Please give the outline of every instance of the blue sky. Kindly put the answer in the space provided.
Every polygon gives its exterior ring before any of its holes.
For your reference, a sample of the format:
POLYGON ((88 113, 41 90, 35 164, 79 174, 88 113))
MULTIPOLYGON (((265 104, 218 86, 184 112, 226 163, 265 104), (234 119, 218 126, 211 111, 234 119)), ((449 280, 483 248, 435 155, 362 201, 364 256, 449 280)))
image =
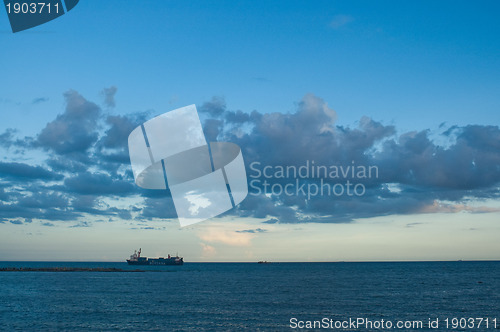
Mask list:
MULTIPOLYGON (((478 3, 449 1, 435 2, 235 1, 84 1, 65 15, 47 24, 12 35, 6 14, 0 14, 0 115, 0 133, 12 133, 11 137, 4 136, 2 190, 32 197, 25 177, 15 178, 11 171, 22 164, 41 168, 26 171, 39 173, 37 193, 61 197, 61 208, 75 213, 79 199, 81 218, 68 214, 68 220, 37 219, 17 225, 15 215, 5 215, 2 236, 13 239, 9 250, 6 244, 0 249, 22 260, 31 258, 21 250, 47 252, 35 259, 45 259, 67 247, 63 238, 80 239, 78 251, 56 259, 106 259, 86 248, 92 244, 103 251, 115 253, 107 259, 119 259, 129 247, 149 240, 159 255, 167 242, 171 251, 181 249, 194 260, 252 260, 276 250, 275 260, 318 259, 457 259, 470 253, 470 258, 498 258, 499 246, 487 241, 489 234, 497 234, 498 155, 498 125, 500 121, 500 24, 497 19, 500 6, 495 0, 478 3), (383 186, 385 181, 411 186, 403 171, 416 169, 417 165, 432 165, 431 171, 453 174, 449 177, 419 177, 420 191, 446 208, 434 209, 422 206, 418 213, 406 207, 409 201, 424 201, 410 189, 398 201, 379 212, 370 206, 366 216, 345 217, 352 212, 342 208, 335 210, 348 223, 342 226, 307 223, 261 224, 283 213, 265 219, 246 212, 212 221, 217 230, 200 228, 181 230, 171 220, 137 221, 130 206, 141 206, 143 197, 132 189, 126 194, 102 190, 107 184, 134 185, 126 175, 126 163, 110 165, 85 164, 81 156, 62 154, 62 148, 42 134, 50 122, 69 124, 77 123, 71 103, 84 103, 84 110, 98 110, 84 122, 82 137, 92 140, 92 131, 106 137, 109 116, 134 118, 119 128, 193 102, 202 110, 204 120, 218 110, 227 121, 218 127, 219 138, 232 138, 245 148, 280 145, 266 134, 265 120, 300 124, 300 113, 312 116, 316 107, 336 110, 336 120, 332 128, 344 134, 335 138, 337 143, 349 143, 358 134, 373 138, 368 147, 379 150, 384 141, 395 141, 372 159, 386 165, 389 174, 376 185, 383 186), (434 241, 442 243, 440 251, 451 248, 448 256, 438 257, 429 252, 418 258, 404 241, 392 244, 372 258, 378 237, 348 242, 348 233, 364 234, 368 229, 375 234, 398 234, 401 239, 420 226, 420 237, 416 236, 414 247, 426 246, 430 232, 443 234, 434 241), (72 176, 81 180, 91 176, 104 184, 92 194, 70 184, 71 172, 58 172, 54 165, 55 156, 66 162, 78 160, 81 169, 72 176), (320 234, 343 234, 332 245, 328 238, 309 245, 310 256, 270 247, 272 243, 281 243, 281 248, 320 234), (248 115, 254 110, 264 118, 250 120, 246 128, 258 128, 243 139, 233 135, 238 123, 228 123, 227 116, 239 110, 248 115), (460 235, 462 230, 475 229, 475 241, 457 258, 447 234, 460 235), (463 167, 471 154, 484 161, 483 168, 474 172, 463 167), (86 199, 89 208, 114 211, 114 222, 104 222, 103 214, 81 209, 86 199), (408 145, 432 148, 435 154, 407 156, 408 145), (102 90, 114 86, 114 107, 104 103, 102 90), (449 221, 448 228, 422 224, 422 218, 449 221), (120 233, 124 240, 111 245, 102 235, 120 233), (440 143, 454 147, 447 152, 437 151, 440 143), (161 228, 140 236, 141 227, 161 228), (395 249, 405 253, 401 258, 391 256, 395 249), (71 228, 85 221, 93 226, 71 228), (341 251, 356 254, 319 254, 341 251), (404 166, 405 157, 416 164, 404 166), (43 228, 45 222, 56 226, 43 228)), ((311 212, 310 205, 301 212, 328 215, 321 200, 311 212)), ((4 205, 19 204, 19 196, 4 197, 4 205)), ((285 163, 292 162, 288 154, 270 151, 285 163)), ((309 127, 294 127, 304 137, 313 133, 309 127)), ((312 143, 311 151, 317 151, 327 143, 312 143)), ((84 152, 91 156, 95 145, 84 152)), ((268 209, 278 211, 280 204, 268 209)), ((270 156, 267 162, 277 162, 270 156)), ((295 206, 287 201, 283 206, 295 206)))
POLYGON ((487 124, 498 121, 498 73, 500 68, 497 14, 500 6, 494 1, 481 2, 481 6, 467 2, 385 2, 381 3, 318 1, 260 2, 206 1, 196 2, 156 1, 134 2, 112 1, 100 2, 86 1, 79 4, 77 12, 21 34, 6 33, 9 29, 6 17, 1 21, 2 44, 7 46, 1 53, 3 82, 9 82, 2 90, 2 98, 25 102, 38 97, 48 97, 54 102, 51 109, 61 106, 61 92, 71 88, 90 96, 103 87, 114 85, 120 87, 121 111, 135 111, 150 108, 160 110, 176 99, 175 106, 193 102, 200 103, 215 95, 223 95, 231 107, 249 111, 256 109, 262 112, 292 111, 293 103, 309 92, 319 95, 341 113, 340 123, 351 123, 366 115, 385 121, 393 121, 408 129, 429 128, 445 121, 461 125, 470 123, 487 124))

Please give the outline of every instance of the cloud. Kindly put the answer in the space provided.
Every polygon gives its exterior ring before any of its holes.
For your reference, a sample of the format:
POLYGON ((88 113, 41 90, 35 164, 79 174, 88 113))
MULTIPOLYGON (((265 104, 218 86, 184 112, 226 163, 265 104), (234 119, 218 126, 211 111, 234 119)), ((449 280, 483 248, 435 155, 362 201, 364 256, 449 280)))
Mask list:
POLYGON ((216 250, 214 247, 204 243, 200 243, 200 244, 202 248, 202 257, 205 258, 211 258, 215 256, 216 254, 216 250))
POLYGON ((75 213, 84 213, 95 216, 113 216, 118 217, 125 220, 129 220, 132 218, 131 213, 129 209, 122 209, 115 207, 109 205, 99 198, 99 195, 74 195, 69 206, 75 213))
POLYGON ((39 104, 45 102, 47 102, 49 99, 50 98, 41 97, 33 99, 32 104, 39 104))
MULTIPOLYGON (((211 142, 215 140, 233 142, 241 147, 248 175, 253 175, 250 163, 257 162, 264 167, 288 166, 301 167, 307 161, 326 166, 377 165, 379 177, 359 180, 366 188, 365 194, 360 197, 318 195, 309 199, 301 194, 289 196, 283 194, 255 195, 255 188, 250 187, 251 194, 237 207, 227 212, 223 216, 256 218, 267 224, 282 223, 346 223, 356 219, 395 214, 442 213, 478 213, 497 212, 495 209, 468 204, 468 200, 495 199, 499 198, 500 172, 500 130, 498 126, 441 126, 440 142, 446 141, 445 145, 438 144, 428 130, 398 133, 395 127, 365 116, 352 126, 337 125, 337 112, 323 99, 313 94, 307 94, 295 104, 295 111, 264 113, 229 109, 223 97, 214 97, 199 107, 206 136, 211 142)), ((70 221, 75 225, 83 226, 87 218, 132 220, 136 222, 150 221, 158 219, 173 220, 177 217, 169 190, 143 190, 135 185, 130 166, 127 143, 128 134, 152 115, 147 112, 111 116, 75 91, 64 93, 66 104, 64 112, 51 121, 34 137, 18 138, 16 129, 9 129, 0 134, 0 146, 9 149, 16 146, 27 156, 37 156, 36 166, 22 161, 16 153, 7 154, 0 163, 0 213, 2 221, 35 219, 43 222, 70 221), (134 200, 128 208, 111 202, 126 199, 134 200)), ((204 243, 247 246, 256 234, 266 232, 262 227, 228 232, 212 230, 199 236, 204 243)), ((269 184, 286 184, 295 179, 275 178, 268 179, 269 184)), ((303 179, 304 185, 320 185, 320 178, 303 179)), ((339 179, 325 179, 330 184, 338 183, 339 179)))
POLYGON ((53 172, 43 167, 39 166, 33 166, 22 163, 14 162, 0 162, 0 175, 5 178, 31 179, 50 180, 56 180, 61 179, 64 177, 61 175, 53 172))
POLYGON ((86 221, 81 221, 76 224, 69 227, 71 228, 75 228, 86 227, 91 227, 91 223, 90 223, 86 221))
POLYGON ((20 220, 14 219, 16 220, 10 220, 9 219, 10 223, 17 225, 21 225, 24 223, 20 220))
POLYGON ((58 115, 56 119, 48 123, 38 136, 35 144, 47 150, 51 150, 59 154, 82 153, 88 150, 98 139, 97 126, 97 122, 101 112, 100 108, 95 104, 88 101, 75 91, 71 90, 64 94, 66 102, 66 108, 63 114, 58 115))
POLYGON ((339 14, 340 15, 335 15, 331 21, 330 20, 329 26, 334 29, 338 29, 354 21, 354 19, 353 17, 349 15, 345 15, 339 14))
POLYGON ((214 96, 211 100, 204 103, 199 107, 199 112, 202 113, 206 113, 213 117, 217 117, 224 113, 226 109, 226 104, 224 98, 219 96, 214 96))
POLYGON ((100 139, 99 144, 101 147, 109 149, 122 149, 128 147, 128 137, 132 130, 146 121, 149 114, 150 113, 144 112, 140 113, 136 113, 131 115, 111 115, 106 117, 106 124, 108 128, 102 138, 100 139))
POLYGON ((156 190, 158 197, 146 197, 144 201, 144 206, 140 210, 139 216, 147 220, 151 220, 156 218, 163 219, 177 219, 177 214, 169 191, 162 191, 156 190))
POLYGON ((45 192, 34 193, 27 195, 22 196, 18 198, 17 205, 19 207, 29 209, 39 209, 58 208, 68 206, 69 201, 67 197, 60 193, 43 191, 45 192))
POLYGON ((404 227, 411 228, 415 226, 423 224, 424 223, 416 222, 412 222, 414 223, 410 223, 406 224, 406 226, 404 227))
POLYGON ((10 129, 6 129, 6 130, 4 133, 0 134, 0 146, 2 146, 6 148, 9 148, 13 143, 13 139, 14 135, 16 132, 16 130, 9 128, 10 129))
POLYGON ((500 131, 498 127, 490 126, 466 126, 455 130, 455 143, 446 148, 437 145, 429 139, 428 131, 413 132, 402 134, 398 140, 390 140, 385 143, 382 150, 374 156, 374 160, 385 170, 383 180, 402 183, 402 184, 424 186, 430 189, 447 189, 452 195, 454 191, 475 190, 479 191, 500 182, 500 170, 497 166, 500 162, 500 150, 494 150, 500 142, 500 131), (487 135, 479 134, 477 130, 484 131, 487 135))
POLYGON ((76 174, 84 172, 88 169, 88 163, 89 159, 84 158, 80 158, 81 160, 76 159, 78 158, 68 158, 68 156, 51 155, 46 161, 47 165, 54 171, 59 173, 68 172, 66 173, 76 174))
POLYGON ((500 212, 500 208, 494 208, 482 206, 477 207, 469 206, 463 204, 449 203, 434 201, 431 205, 423 206, 420 212, 425 213, 455 213, 464 212, 479 213, 500 212))
POLYGON ((131 193, 136 191, 136 187, 130 181, 126 181, 118 178, 114 178, 104 173, 94 173, 84 172, 72 177, 69 177, 64 180, 64 188, 61 189, 74 193, 86 195, 107 195, 126 196, 131 193))
POLYGON ((6 192, 4 188, 0 186, 0 201, 7 201, 9 199, 10 195, 8 192, 6 192))
POLYGON ((149 112, 139 112, 134 114, 122 115, 110 115, 105 118, 105 122, 101 125, 106 129, 94 146, 94 150, 93 157, 95 162, 100 164, 101 169, 109 173, 116 173, 117 168, 123 165, 127 165, 127 169, 129 173, 126 177, 127 181, 134 178, 129 167, 130 161, 128 150, 128 137, 130 133, 134 129, 146 121, 149 116, 149 112))
MULTIPOLYGON (((20 148, 24 148, 31 147, 33 143, 33 139, 30 137, 26 137, 23 139, 19 139, 15 138, 15 134, 19 131, 15 130, 17 129, 7 128, 4 133, 0 134, 0 146, 8 149, 12 146, 14 146, 20 148)), ((19 151, 15 151, 15 153, 18 153, 23 151, 21 150, 19 151)))
POLYGON ((232 246, 248 246, 251 244, 251 240, 254 236, 253 234, 245 233, 241 233, 219 229, 211 228, 213 229, 205 229, 198 235, 200 239, 206 242, 213 243, 218 243, 227 245, 232 246))
POLYGON ((103 135, 95 145, 96 150, 95 155, 102 163, 109 163, 107 170, 116 169, 117 164, 128 164, 130 160, 128 152, 128 137, 131 131, 146 121, 149 114, 148 112, 141 112, 139 113, 124 115, 111 115, 106 117, 105 124, 107 128, 103 135))
POLYGON ((211 119, 207 119, 204 123, 203 129, 204 131, 205 136, 208 141, 209 142, 213 142, 217 141, 217 139, 222 129, 223 122, 220 120, 211 119))
POLYGON ((2 217, 15 219, 20 218, 27 220, 37 219, 44 220, 55 220, 62 221, 75 220, 82 215, 69 207, 69 198, 64 194, 50 191, 40 185, 32 184, 17 188, 10 188, 9 197, 5 202, 0 201, 0 214, 2 217))
POLYGON ((113 86, 112 86, 108 88, 104 88, 101 92, 104 98, 104 103, 107 107, 112 108, 113 108, 116 106, 115 99, 115 95, 117 91, 117 87, 113 86))
POLYGON ((25 155, 30 156, 34 153, 37 157, 38 166, 12 160, 12 154, 0 162, 0 214, 8 218, 24 218, 28 221, 34 218, 45 221, 75 221, 84 216, 108 216, 129 220, 133 218, 132 213, 137 213, 136 207, 125 209, 103 203, 102 197, 118 197, 137 196, 142 193, 134 184, 129 164, 127 146, 127 137, 131 130, 146 118, 147 112, 129 115, 105 116, 97 105, 87 100, 76 91, 70 91, 64 94, 66 105, 64 112, 47 124, 35 138, 27 137, 23 139, 16 138, 17 130, 9 129, 0 135, 0 145, 6 148, 14 146, 23 147, 25 155), (40 153, 46 155, 46 161, 40 160, 40 153))
POLYGON ((257 229, 253 229, 241 230, 235 232, 240 233, 250 233, 254 234, 257 233, 263 233, 268 231, 266 229, 258 228, 257 229))
MULTIPOLYGON (((355 219, 394 214, 409 214, 441 211, 446 210, 475 212, 481 210, 461 207, 434 207, 435 202, 451 201, 457 204, 471 198, 495 198, 499 196, 497 187, 500 182, 500 129, 496 126, 475 126, 455 127, 443 133, 444 138, 449 138, 449 144, 444 148, 430 139, 428 130, 404 133, 398 136, 395 127, 378 122, 366 116, 361 118, 356 128, 336 125, 337 113, 322 99, 312 94, 306 94, 298 104, 294 113, 246 113, 220 108, 214 120, 218 120, 216 128, 211 130, 220 140, 233 142, 241 146, 248 173, 252 162, 259 162, 262 167, 290 166, 299 167, 312 160, 317 165, 376 165, 378 177, 358 180, 366 187, 365 194, 361 197, 319 195, 309 199, 303 195, 250 195, 232 213, 240 216, 261 218, 266 223, 337 222, 350 222, 355 219), (397 184, 399 191, 394 191, 388 184, 397 184), (241 131, 242 125, 248 129, 241 131)), ((295 179, 279 178, 266 179, 269 185, 289 183, 295 179)), ((304 185, 321 185, 319 178, 303 179, 304 185)), ((325 181, 333 185, 340 181, 326 178, 325 181)), ((206 121, 205 126, 215 122, 206 121)))

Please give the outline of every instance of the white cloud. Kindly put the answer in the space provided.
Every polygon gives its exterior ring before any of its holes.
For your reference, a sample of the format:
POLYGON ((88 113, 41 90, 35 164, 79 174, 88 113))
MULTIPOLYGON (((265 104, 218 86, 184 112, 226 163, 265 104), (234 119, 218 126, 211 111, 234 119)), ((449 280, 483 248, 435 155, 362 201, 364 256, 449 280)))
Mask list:
POLYGON ((216 254, 216 250, 214 247, 204 243, 200 243, 200 244, 202 248, 202 258, 210 258, 215 256, 216 254))
POLYGON ((249 233, 239 233, 232 231, 212 228, 210 229, 202 229, 202 233, 199 234, 199 238, 205 242, 226 244, 232 246, 251 246, 251 241, 256 235, 249 233))
POLYGON ((478 206, 476 207, 465 204, 458 204, 441 202, 435 199, 433 203, 434 204, 425 206, 421 209, 420 213, 457 213, 461 212, 480 213, 484 213, 499 212, 500 210, 499 208, 488 207, 484 206, 478 206))

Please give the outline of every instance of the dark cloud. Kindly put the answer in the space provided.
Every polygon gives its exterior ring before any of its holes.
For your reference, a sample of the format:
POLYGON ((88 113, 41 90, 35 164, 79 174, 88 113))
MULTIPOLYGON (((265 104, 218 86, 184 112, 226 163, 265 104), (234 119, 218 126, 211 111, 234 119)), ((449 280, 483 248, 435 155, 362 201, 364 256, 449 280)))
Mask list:
POLYGON ((76 211, 93 214, 95 214, 98 212, 97 208, 99 204, 99 197, 96 195, 78 195, 71 200, 71 204, 72 208, 76 211))
POLYGON ((23 196, 18 199, 17 204, 18 207, 26 209, 48 209, 53 208, 58 209, 62 209, 66 208, 69 204, 69 199, 61 193, 51 192, 39 192, 37 193, 33 193, 30 195, 23 196))
POLYGON ((10 220, 10 223, 17 225, 21 225, 24 223, 21 221, 16 219, 14 220, 10 220))
POLYGON ((137 127, 143 123, 147 120, 148 113, 139 113, 125 116, 119 115, 108 116, 106 119, 106 124, 109 126, 104 135, 99 142, 102 147, 110 149, 120 149, 127 148, 129 134, 137 127))
POLYGON ((69 227, 71 228, 75 228, 86 227, 91 227, 91 223, 90 223, 86 221, 81 221, 76 224, 69 227))
POLYGON ((121 209, 116 207, 110 206, 102 200, 101 201, 100 196, 96 195, 76 195, 71 201, 70 207, 76 212, 84 213, 95 216, 105 216, 120 217, 121 219, 128 220, 132 219, 131 213, 129 209, 121 209))
POLYGON ((101 162, 102 163, 112 163, 107 167, 112 168, 116 168, 116 163, 126 164, 130 162, 128 151, 128 136, 134 129, 146 121, 149 114, 148 112, 144 112, 123 116, 119 115, 115 116, 108 116, 106 119, 106 126, 109 127, 96 145, 97 150, 96 154, 101 162))
POLYGON ((117 91, 117 87, 113 86, 112 86, 108 88, 104 88, 102 91, 102 94, 104 98, 104 103, 107 107, 112 108, 113 108, 116 106, 115 99, 115 95, 117 91))
POLYGON ((49 180, 59 180, 63 178, 62 175, 53 172, 43 167, 39 166, 33 166, 22 163, 14 162, 0 162, 0 175, 4 178, 32 179, 49 180))
POLYGON ((15 147, 19 149, 10 152, 19 153, 24 153, 24 149, 33 147, 33 141, 34 141, 32 137, 25 137, 21 139, 15 137, 18 131, 15 129, 9 128, 4 131, 4 133, 0 134, 0 147, 3 147, 7 149, 11 147, 15 147))
MULTIPOLYGON (((274 113, 262 114, 255 111, 250 114, 219 107, 217 112, 207 112, 217 117, 217 125, 210 126, 210 122, 205 122, 205 131, 215 133, 219 140, 235 142, 242 148, 248 174, 251 162, 260 162, 262 166, 302 166, 307 161, 313 161, 318 165, 374 165, 378 167, 378 178, 358 180, 367 188, 365 194, 361 197, 319 195, 309 199, 302 195, 248 196, 241 205, 230 213, 246 217, 255 217, 265 219, 267 223, 328 222, 349 222, 356 219, 383 215, 421 213, 436 208, 437 201, 448 200, 461 204, 466 197, 487 198, 500 196, 496 187, 500 181, 500 129, 496 126, 477 126, 455 127, 444 133, 451 143, 446 147, 440 146, 429 137, 429 131, 403 133, 397 137, 395 126, 385 125, 368 117, 361 118, 357 127, 335 126, 337 114, 320 98, 308 93, 297 105, 297 111, 293 113, 274 113), (391 189, 387 183, 396 184, 396 190, 391 189), (241 131, 241 126, 249 126, 247 130, 241 131)), ((274 179, 267 180, 271 184, 287 184, 291 179, 274 179)), ((302 183, 320 185, 320 179, 304 179, 302 183)), ((334 184, 339 180, 325 179, 325 181, 334 184)))
POLYGON ((208 142, 213 142, 217 141, 217 137, 218 137, 222 129, 223 122, 220 120, 213 119, 209 119, 205 121, 203 128, 205 136, 208 142))
POLYGON ((115 207, 111 207, 113 208, 107 209, 115 215, 124 220, 128 220, 132 219, 132 215, 129 209, 119 209, 115 207))
POLYGON ((45 102, 47 102, 49 99, 50 98, 41 97, 33 99, 32 104, 39 104, 45 102))
POLYGON ((93 173, 85 172, 73 177, 69 177, 64 180, 64 188, 61 189, 74 193, 85 195, 108 195, 125 196, 133 192, 136 192, 136 188, 133 183, 112 177, 103 173, 93 173))
POLYGON ((66 172, 74 174, 84 172, 88 169, 89 159, 87 158, 72 158, 67 156, 69 155, 62 156, 54 155, 48 158, 46 162, 49 167, 54 171, 62 173, 62 172, 66 172))
POLYGON ((469 125, 462 128, 459 132, 457 139, 465 142, 472 148, 480 150, 483 152, 487 152, 498 153, 500 150, 500 131, 498 126, 487 126, 473 125, 469 125))
POLYGON ((292 114, 272 113, 258 115, 253 113, 251 117, 252 131, 243 135, 230 131, 224 134, 224 140, 233 141, 241 146, 244 150, 245 161, 252 161, 265 160, 266 164, 277 165, 295 165, 306 160, 315 160, 319 162, 338 162, 334 154, 337 154, 338 147, 336 138, 343 133, 335 133, 334 123, 337 116, 335 111, 329 108, 323 100, 312 95, 306 95, 298 105, 297 112, 292 114))
POLYGON ((9 199, 10 195, 10 194, 6 192, 4 188, 0 186, 0 201, 7 201, 9 199))
POLYGON ((172 198, 164 196, 165 197, 153 198, 148 197, 144 201, 144 205, 141 209, 140 215, 140 219, 151 220, 155 218, 166 219, 177 219, 177 214, 174 207, 172 198))
POLYGON ((266 229, 258 228, 256 229, 251 229, 243 230, 235 231, 238 233, 263 233, 268 231, 266 229))
MULTIPOLYGON (((208 141, 227 141, 236 143, 241 147, 248 174, 252 174, 250 163, 259 162, 262 166, 303 166, 306 161, 325 166, 374 165, 378 166, 378 178, 358 180, 367 188, 362 197, 320 195, 309 198, 301 194, 289 196, 283 194, 255 195, 254 189, 250 188, 251 194, 237 207, 222 215, 260 218, 264 223, 349 222, 355 219, 386 215, 460 211, 481 212, 489 210, 465 208, 466 199, 498 198, 500 178, 500 129, 496 126, 441 127, 443 140, 448 142, 446 146, 438 145, 428 130, 396 134, 396 127, 363 116, 355 126, 340 126, 336 124, 337 114, 324 100, 312 94, 307 94, 297 103, 294 113, 265 113, 230 110, 222 97, 215 97, 199 107, 204 123, 204 130, 208 141)), ((130 166, 127 143, 130 132, 150 117, 148 112, 125 115, 107 115, 96 105, 73 90, 64 94, 66 105, 65 111, 47 124, 35 138, 17 138, 15 129, 9 129, 0 135, 0 145, 12 152, 12 146, 25 153, 37 149, 47 153, 46 160, 35 166, 7 158, 0 162, 0 218, 2 222, 42 220, 51 226, 53 221, 72 221, 75 228, 90 226, 90 222, 81 221, 82 217, 92 216, 107 220, 133 220, 173 219, 177 217, 169 190, 144 190, 135 185, 130 166), (113 207, 104 197, 140 199, 128 208, 113 207)), ((106 105, 113 108, 116 87, 103 90, 106 105)), ((268 179, 269 184, 285 184, 295 179, 268 179)), ((320 185, 319 178, 302 179, 305 185, 320 185)), ((258 228, 238 231, 246 233, 258 233, 266 230, 258 228)), ((324 179, 329 184, 338 183, 339 179, 324 179)))
POLYGON ((199 112, 202 113, 206 113, 211 116, 213 117, 217 117, 223 114, 226 110, 226 103, 223 97, 218 96, 214 96, 211 100, 204 103, 199 107, 199 112))
POLYGON ((128 137, 132 131, 143 123, 148 120, 149 112, 143 112, 127 115, 111 115, 106 118, 106 123, 107 129, 96 146, 102 151, 104 148, 108 153, 113 152, 120 152, 128 157, 128 137))
POLYGON ((24 186, 21 191, 15 191, 11 193, 7 204, 0 201, 0 216, 7 218, 23 218, 27 220, 35 219, 65 221, 74 220, 82 216, 81 214, 72 210, 68 205, 68 198, 63 194, 50 191, 40 186, 33 185, 29 186, 24 186))
MULTIPOLYGON (((160 192, 140 189, 134 183, 128 155, 127 137, 133 129, 147 120, 149 113, 145 112, 126 115, 105 115, 97 105, 87 100, 75 91, 70 91, 64 94, 66 105, 65 111, 47 124, 36 138, 16 139, 17 130, 9 129, 0 135, 0 145, 6 148, 14 146, 25 148, 27 152, 39 148, 48 152, 47 160, 40 165, 34 166, 19 162, 10 161, 0 162, 0 177, 3 181, 0 185, 0 215, 10 219, 25 218, 25 220, 40 219, 48 221, 76 221, 84 216, 104 216, 128 220, 135 218, 142 220, 165 214, 160 211, 160 196, 171 200, 169 191, 160 192), (142 206, 122 209, 104 202, 103 197, 129 197, 127 196, 151 197, 152 208, 146 213, 142 206)), ((117 89, 109 88, 102 92, 108 97, 108 107, 117 89)))
POLYGON ((452 192, 456 190, 482 190, 500 182, 500 148, 500 131, 498 127, 488 126, 467 126, 456 130, 457 136, 454 144, 446 148, 437 145, 428 137, 428 131, 414 132, 401 135, 398 141, 393 140, 387 141, 384 145, 383 150, 374 156, 374 161, 378 163, 384 171, 382 180, 386 182, 395 182, 408 185, 426 186, 429 190, 447 190, 452 192))
POLYGON ((16 132, 16 130, 9 128, 10 129, 6 129, 6 130, 4 133, 0 134, 0 146, 7 148, 14 144, 14 135, 16 132))
POLYGON ((82 153, 88 150, 98 139, 97 122, 101 112, 100 108, 95 104, 88 101, 75 91, 69 91, 64 94, 66 102, 66 108, 64 113, 60 115, 53 121, 48 123, 38 136, 35 144, 45 149, 54 151, 58 154, 78 153, 82 153))
POLYGON ((254 114, 250 114, 240 111, 242 110, 237 110, 239 111, 229 111, 225 113, 225 119, 228 123, 237 124, 242 124, 248 122, 252 120, 252 115, 255 115, 256 112, 252 113, 254 114))

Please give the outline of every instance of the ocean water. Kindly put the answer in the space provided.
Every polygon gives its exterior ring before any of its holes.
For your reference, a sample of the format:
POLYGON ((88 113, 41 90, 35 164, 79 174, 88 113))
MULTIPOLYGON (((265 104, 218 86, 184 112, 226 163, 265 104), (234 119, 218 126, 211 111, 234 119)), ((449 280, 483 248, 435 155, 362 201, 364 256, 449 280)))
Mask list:
MULTIPOLYGON (((128 273, 102 272, 0 272, 0 330, 11 331, 51 330, 80 331, 182 331, 186 330, 207 331, 286 331, 295 326, 325 319, 338 323, 360 318, 373 322, 423 322, 423 327, 403 328, 404 331, 453 330, 450 324, 447 329, 444 320, 476 318, 488 319, 488 329, 483 319, 481 326, 457 326, 456 331, 500 331, 500 262, 395 262, 389 263, 187 263, 183 266, 153 267, 161 272, 128 273), (437 329, 429 329, 429 320, 439 319, 437 329)), ((0 262, 0 267, 41 267, 48 266, 137 268, 118 263, 4 262, 0 262)), ((376 327, 364 325, 341 330, 374 331, 376 327)))

